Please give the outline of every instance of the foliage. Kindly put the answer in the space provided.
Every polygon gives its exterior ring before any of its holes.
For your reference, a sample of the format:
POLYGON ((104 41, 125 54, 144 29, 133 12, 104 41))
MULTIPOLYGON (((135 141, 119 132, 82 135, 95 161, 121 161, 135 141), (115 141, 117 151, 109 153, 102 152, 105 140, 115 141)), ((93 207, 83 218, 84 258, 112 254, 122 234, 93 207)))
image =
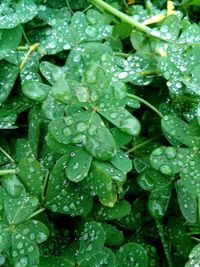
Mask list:
POLYGON ((135 266, 139 267, 180 266, 200 267, 199 227, 200 223, 200 89, 200 29, 195 12, 199 9, 200 1, 142 1, 92 0, 88 1, 1 0, 0 5, 0 207, 0 266, 11 267, 52 267, 56 266, 83 267, 102 267, 135 266))

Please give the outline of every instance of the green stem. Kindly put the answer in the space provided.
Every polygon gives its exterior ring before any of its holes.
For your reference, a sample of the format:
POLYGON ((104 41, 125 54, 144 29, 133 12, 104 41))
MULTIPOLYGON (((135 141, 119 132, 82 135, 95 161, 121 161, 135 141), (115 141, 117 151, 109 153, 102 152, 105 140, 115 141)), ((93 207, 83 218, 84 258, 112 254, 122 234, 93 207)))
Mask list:
POLYGON ((142 76, 146 76, 159 75, 160 73, 160 71, 158 70, 144 70, 140 72, 141 77, 142 76))
POLYGON ((36 216, 45 210, 45 208, 42 208, 38 210, 31 214, 27 219, 28 220, 36 216))
POLYGON ((71 14, 75 14, 74 13, 70 5, 68 0, 66 0, 66 4, 71 14))
POLYGON ((160 134, 156 136, 148 139, 149 140, 146 140, 140 143, 127 151, 125 152, 128 154, 135 151, 136 150, 152 142, 153 141, 157 140, 158 139, 163 135, 161 134, 160 134))
POLYGON ((48 170, 45 176, 43 187, 42 196, 43 201, 45 197, 45 192, 48 180, 49 176, 49 172, 48 170))
POLYGON ((131 54, 128 53, 118 52, 114 52, 114 56, 118 56, 126 58, 131 54))
POLYGON ((19 51, 28 51, 29 50, 29 46, 20 46, 16 49, 19 51))
POLYGON ((128 23, 132 26, 135 27, 140 30, 148 34, 150 34, 151 30, 152 29, 135 20, 129 16, 116 9, 110 5, 101 0, 91 0, 91 2, 95 5, 96 5, 102 9, 110 13, 124 21, 128 23))
POLYGON ((133 95, 129 93, 127 93, 127 96, 133 99, 137 100, 147 106, 160 116, 162 118, 163 118, 163 114, 161 112, 148 102, 142 98, 139 97, 135 95, 133 95))
POLYGON ((131 17, 118 10, 110 5, 101 0, 91 0, 91 3, 98 7, 99 8, 104 10, 119 18, 123 21, 124 21, 129 24, 133 27, 134 27, 141 31, 146 33, 147 34, 158 38, 162 40, 163 40, 163 38, 158 36, 153 35, 152 33, 152 29, 139 22, 135 20, 131 17))
POLYGON ((0 170, 0 176, 3 176, 9 174, 15 174, 18 172, 14 169, 9 169, 5 170, 0 170))
POLYGON ((0 146, 0 151, 9 159, 10 159, 11 162, 14 163, 14 159, 1 147, 0 146))
POLYGON ((163 246, 164 251, 168 264, 169 267, 173 267, 172 259, 171 258, 170 253, 170 249, 167 241, 165 237, 164 227, 163 226, 159 220, 155 220, 156 225, 158 232, 159 235, 163 246))

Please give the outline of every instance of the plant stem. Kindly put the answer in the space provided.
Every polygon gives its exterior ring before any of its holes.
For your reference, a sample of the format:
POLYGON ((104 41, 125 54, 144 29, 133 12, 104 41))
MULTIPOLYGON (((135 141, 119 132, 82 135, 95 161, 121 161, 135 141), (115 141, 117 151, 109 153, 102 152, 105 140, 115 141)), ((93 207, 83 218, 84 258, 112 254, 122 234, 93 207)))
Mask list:
POLYGON ((137 100, 147 106, 160 116, 162 118, 163 118, 163 114, 156 108, 148 102, 142 98, 139 97, 135 95, 128 93, 127 92, 127 96, 133 99, 137 100))
POLYGON ((1 147, 0 146, 0 151, 9 159, 10 159, 11 162, 14 163, 14 159, 1 147))
POLYGON ((168 264, 169 267, 173 267, 172 259, 171 258, 170 254, 170 250, 169 246, 165 237, 164 228, 160 221, 159 220, 155 220, 156 225, 158 232, 159 235, 163 246, 164 251, 168 264))
POLYGON ((144 146, 152 142, 153 141, 157 140, 158 139, 163 135, 161 134, 160 134, 156 136, 148 139, 138 144, 132 148, 125 152, 128 154, 135 151, 136 150, 142 147, 143 146, 144 146))
POLYGON ((126 58, 131 54, 128 53, 118 52, 114 52, 114 56, 118 56, 126 58))
POLYGON ((42 208, 38 210, 31 214, 27 219, 28 220, 34 217, 39 214, 45 210, 45 208, 42 208))
POLYGON ((91 0, 91 2, 95 5, 96 5, 102 9, 110 13, 124 21, 128 23, 134 27, 135 27, 140 30, 148 34, 150 34, 151 30, 152 29, 135 20, 129 16, 116 9, 110 5, 101 0, 91 0))
POLYGON ((152 29, 139 22, 135 20, 129 16, 118 10, 110 5, 106 3, 102 0, 91 0, 91 3, 98 7, 99 8, 104 10, 119 18, 123 21, 127 22, 127 23, 143 32, 144 32, 149 35, 156 37, 163 40, 163 38, 158 36, 153 35, 152 33, 152 29))
POLYGON ((0 170, 0 176, 3 176, 9 174, 15 174, 18 172, 14 169, 9 169, 5 170, 0 170))
POLYGON ((42 197, 43 201, 45 197, 45 192, 48 180, 49 176, 49 172, 48 170, 45 176, 43 186, 42 197))

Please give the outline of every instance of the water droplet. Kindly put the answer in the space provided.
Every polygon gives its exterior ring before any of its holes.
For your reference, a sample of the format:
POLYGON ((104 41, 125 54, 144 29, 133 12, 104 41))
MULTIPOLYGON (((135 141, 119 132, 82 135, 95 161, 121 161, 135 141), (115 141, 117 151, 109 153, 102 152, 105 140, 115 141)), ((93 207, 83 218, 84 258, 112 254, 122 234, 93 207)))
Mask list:
POLYGON ((91 38, 92 38, 96 37, 97 33, 97 29, 95 27, 91 26, 87 26, 85 30, 86 34, 91 38))
POLYGON ((93 136, 97 133, 97 129, 96 125, 92 124, 89 128, 88 131, 89 135, 93 136))
POLYGON ((65 117, 64 120, 65 124, 68 126, 72 125, 73 124, 73 120, 72 116, 67 116, 69 117, 65 117))
POLYGON ((63 211, 65 212, 69 212, 69 207, 65 205, 64 207, 63 205, 63 211))
POLYGON ((17 248, 20 249, 23 247, 23 243, 21 242, 20 241, 17 245, 17 248))
POLYGON ((82 132, 84 132, 87 128, 87 124, 84 122, 80 122, 78 123, 77 123, 76 127, 77 131, 82 132))
POLYGON ((63 133, 65 136, 70 136, 72 133, 70 129, 68 128, 64 128, 63 133))
POLYGON ((118 72, 118 77, 119 79, 123 79, 127 78, 128 74, 127 72, 120 72, 119 74, 118 72))
POLYGON ((80 102, 84 103, 88 101, 90 97, 89 90, 87 87, 83 86, 78 86, 80 87, 76 87, 75 90, 75 94, 77 98, 80 102))

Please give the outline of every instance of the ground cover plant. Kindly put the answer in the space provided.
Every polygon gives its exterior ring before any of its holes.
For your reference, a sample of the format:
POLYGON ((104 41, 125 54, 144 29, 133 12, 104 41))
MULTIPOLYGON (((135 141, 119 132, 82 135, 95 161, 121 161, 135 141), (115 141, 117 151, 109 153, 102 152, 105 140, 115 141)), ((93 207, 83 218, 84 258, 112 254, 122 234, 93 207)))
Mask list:
POLYGON ((148 267, 173 266, 200 267, 200 154, 200 51, 199 0, 166 1, 98 0, 67 0, 0 0, 0 266, 11 267, 148 267))

